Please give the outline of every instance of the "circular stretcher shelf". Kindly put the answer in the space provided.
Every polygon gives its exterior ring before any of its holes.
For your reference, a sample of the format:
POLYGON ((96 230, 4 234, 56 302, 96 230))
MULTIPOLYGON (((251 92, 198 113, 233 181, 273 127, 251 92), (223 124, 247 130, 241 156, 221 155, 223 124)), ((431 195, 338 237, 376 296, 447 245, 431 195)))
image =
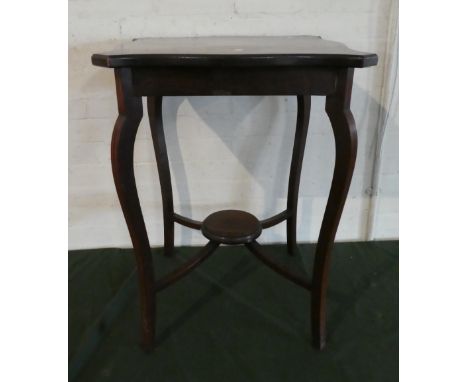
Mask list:
POLYGON ((253 215, 244 211, 234 210, 222 210, 209 215, 202 223, 201 231, 206 238, 215 242, 223 244, 245 244, 253 241, 262 233, 262 228, 258 219, 253 215))

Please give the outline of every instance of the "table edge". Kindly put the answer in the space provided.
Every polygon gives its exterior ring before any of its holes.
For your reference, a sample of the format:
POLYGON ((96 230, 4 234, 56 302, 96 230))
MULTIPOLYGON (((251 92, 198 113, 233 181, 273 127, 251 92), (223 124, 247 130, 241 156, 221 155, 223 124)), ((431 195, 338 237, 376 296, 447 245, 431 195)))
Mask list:
POLYGON ((292 67, 297 66, 334 67, 346 67, 363 68, 377 65, 378 61, 378 54, 368 53, 361 54, 249 54, 244 54, 240 55, 228 54, 219 55, 213 54, 125 54, 121 55, 103 54, 93 54, 91 58, 92 64, 95 66, 111 68, 132 67, 165 66, 190 67, 218 66, 235 67, 263 66, 267 67, 284 66, 292 67))

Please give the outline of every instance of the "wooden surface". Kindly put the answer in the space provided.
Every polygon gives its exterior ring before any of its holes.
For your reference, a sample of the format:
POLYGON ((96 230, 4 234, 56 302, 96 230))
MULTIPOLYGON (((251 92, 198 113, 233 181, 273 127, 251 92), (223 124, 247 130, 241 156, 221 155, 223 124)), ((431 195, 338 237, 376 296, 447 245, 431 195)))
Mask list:
POLYGON ((202 233, 209 239, 222 244, 243 244, 251 242, 257 238, 262 233, 262 228, 258 219, 253 215, 244 211, 234 210, 221 210, 210 215, 202 222, 202 233))
POLYGON ((377 61, 377 55, 352 51, 342 44, 323 40, 317 37, 211 37, 207 38, 143 39, 110 54, 94 54, 91 59, 95 65, 114 67, 115 73, 119 114, 114 129, 111 150, 111 156, 115 185, 133 243, 139 283, 142 349, 152 350, 155 345, 156 305, 155 294, 186 275, 211 255, 220 244, 245 244, 250 251, 267 266, 289 280, 309 290, 311 299, 311 331, 313 345, 322 350, 326 342, 326 313, 328 281, 331 255, 337 230, 353 174, 357 149, 357 133, 350 107, 354 68, 375 65, 377 61), (217 211, 201 222, 174 213, 169 161, 166 148, 162 114, 162 100, 165 95, 201 95, 221 95, 293 94, 297 96, 298 108, 296 131, 291 159, 287 206, 286 210, 262 221, 247 212, 232 210, 217 211), (311 280, 295 274, 271 258, 255 240, 263 230, 287 220, 287 237, 289 254, 293 254, 297 246, 296 237, 297 201, 311 105, 311 95, 321 95, 326 97, 325 109, 331 123, 335 140, 335 166, 332 183, 317 245, 311 280), (138 197, 133 168, 133 155, 135 138, 143 113, 142 96, 148 96, 148 111, 160 183, 164 217, 165 255, 172 255, 174 246, 174 222, 201 231, 210 241, 197 255, 160 279, 155 280, 148 237, 138 197))
POLYGON ((154 295, 154 278, 152 256, 147 232, 138 196, 134 173, 133 162, 134 144, 139 125, 143 115, 143 109, 141 97, 134 97, 131 90, 132 86, 130 69, 126 68, 115 69, 116 90, 119 114, 115 123, 111 143, 111 159, 114 181, 121 206, 131 238, 134 250, 139 283, 141 347, 146 351, 151 350, 154 345, 156 306, 154 295))
POLYGON ((153 66, 299 66, 366 67, 376 65, 378 59, 376 54, 353 51, 341 43, 325 40, 317 36, 288 36, 286 37, 202 37, 180 38, 150 38, 136 39, 130 42, 121 44, 119 48, 111 52, 94 54, 91 61, 94 65, 113 68, 122 67, 153 66))

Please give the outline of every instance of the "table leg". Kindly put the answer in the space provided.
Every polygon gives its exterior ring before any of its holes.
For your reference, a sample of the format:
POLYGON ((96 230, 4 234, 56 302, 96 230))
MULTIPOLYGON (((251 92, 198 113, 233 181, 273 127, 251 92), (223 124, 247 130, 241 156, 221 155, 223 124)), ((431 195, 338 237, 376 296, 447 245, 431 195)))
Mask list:
POLYGON ((154 149, 157 163, 161 191, 163 211, 164 235, 164 254, 168 256, 172 255, 174 250, 174 221, 173 198, 170 171, 163 126, 162 113, 162 96, 150 96, 147 100, 148 112, 154 149))
POLYGON ((310 115, 311 99, 311 95, 297 95, 297 120, 293 151, 290 170, 287 203, 287 208, 289 216, 287 219, 287 244, 288 252, 291 256, 297 247, 296 236, 298 195, 299 191, 300 179, 303 159, 308 129, 310 115))
POLYGON ((151 350, 154 345, 156 307, 154 289, 154 277, 151 250, 138 196, 134 175, 133 158, 135 137, 143 114, 141 97, 132 96, 131 70, 127 68, 115 69, 116 85, 119 115, 114 127, 111 146, 111 157, 114 180, 120 202, 132 241, 135 256, 138 275, 140 306, 142 348, 147 351, 151 350))
POLYGON ((351 181, 355 163, 357 148, 357 134, 354 119, 350 109, 350 105, 353 77, 353 69, 344 69, 339 72, 336 92, 326 98, 326 111, 331 122, 335 140, 336 156, 332 184, 317 244, 313 274, 311 296, 311 327, 313 344, 320 349, 324 348, 326 341, 326 297, 331 253, 336 233, 351 181))

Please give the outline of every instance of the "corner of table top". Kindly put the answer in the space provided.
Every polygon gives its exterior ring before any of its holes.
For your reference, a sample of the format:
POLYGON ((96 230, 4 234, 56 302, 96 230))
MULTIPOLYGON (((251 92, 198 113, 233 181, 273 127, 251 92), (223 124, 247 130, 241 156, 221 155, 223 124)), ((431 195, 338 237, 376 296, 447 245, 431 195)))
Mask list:
POLYGON ((95 66, 110 68, 111 67, 109 64, 108 55, 100 54, 95 54, 97 53, 93 54, 92 53, 91 60, 92 64, 95 66))

